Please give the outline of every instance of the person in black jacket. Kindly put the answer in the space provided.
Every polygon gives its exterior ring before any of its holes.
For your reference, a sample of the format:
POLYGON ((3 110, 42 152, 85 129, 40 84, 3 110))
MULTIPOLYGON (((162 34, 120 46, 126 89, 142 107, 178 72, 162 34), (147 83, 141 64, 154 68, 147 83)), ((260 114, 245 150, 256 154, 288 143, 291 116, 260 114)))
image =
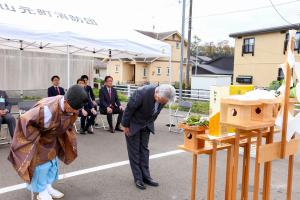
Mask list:
POLYGON ((176 94, 174 86, 163 84, 158 86, 150 85, 145 86, 138 88, 130 98, 126 108, 123 115, 122 123, 126 137, 127 149, 131 168, 134 178, 135 183, 137 188, 144 190, 147 187, 143 184, 147 184, 151 186, 159 186, 159 184, 152 179, 150 175, 149 164, 149 151, 148 147, 150 132, 154 133, 154 122, 158 116, 160 112, 164 106, 168 101, 172 101, 175 97, 176 94))
POLYGON ((95 96, 92 88, 89 84, 88 86, 89 77, 87 75, 83 75, 82 74, 81 79, 83 79, 85 83, 85 86, 84 87, 90 97, 95 108, 96 110, 97 108, 97 104, 95 100, 95 96))
POLYGON ((1 131, 1 127, 2 123, 6 123, 8 126, 9 132, 11 136, 12 138, 13 136, 16 125, 16 123, 15 119, 10 112, 11 110, 11 106, 9 102, 8 97, 5 91, 0 90, 0 129, 1 131))
POLYGON ((56 75, 55 75, 51 77, 51 81, 53 85, 54 86, 49 87, 48 90, 48 97, 51 97, 59 95, 65 95, 65 91, 64 90, 62 87, 59 87, 60 77, 56 75))
POLYGON ((111 76, 106 76, 105 79, 105 85, 101 88, 99 92, 100 104, 100 113, 106 115, 107 115, 108 125, 109 123, 110 128, 110 132, 114 134, 115 130, 119 131, 123 131, 123 130, 120 126, 124 110, 124 108, 121 104, 118 98, 118 95, 116 89, 112 87, 113 79, 111 76), (114 129, 112 121, 112 115, 114 114, 118 114, 117 122, 115 128, 116 129, 114 129))
MULTIPOLYGON (((92 100, 88 94, 88 103, 84 105, 84 107, 79 111, 80 121, 81 123, 80 134, 85 134, 85 132, 88 132, 89 134, 93 134, 92 124, 93 125, 94 125, 97 114, 97 112, 94 107, 94 105, 92 102, 92 100)), ((84 88, 85 87, 85 83, 84 79, 81 79, 81 78, 77 80, 77 84, 84 88)), ((86 89, 85 91, 87 92, 86 89)))

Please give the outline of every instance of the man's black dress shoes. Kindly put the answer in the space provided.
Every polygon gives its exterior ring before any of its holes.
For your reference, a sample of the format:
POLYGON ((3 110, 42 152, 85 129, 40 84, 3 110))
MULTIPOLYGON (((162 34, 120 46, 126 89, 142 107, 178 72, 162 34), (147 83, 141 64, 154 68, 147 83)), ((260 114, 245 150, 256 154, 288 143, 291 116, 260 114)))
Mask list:
POLYGON ((135 183, 135 184, 138 189, 145 190, 146 188, 146 187, 142 181, 137 180, 135 183))
POLYGON ((144 179, 144 181, 143 179, 144 183, 150 186, 157 187, 159 186, 159 183, 154 181, 153 179, 144 179))

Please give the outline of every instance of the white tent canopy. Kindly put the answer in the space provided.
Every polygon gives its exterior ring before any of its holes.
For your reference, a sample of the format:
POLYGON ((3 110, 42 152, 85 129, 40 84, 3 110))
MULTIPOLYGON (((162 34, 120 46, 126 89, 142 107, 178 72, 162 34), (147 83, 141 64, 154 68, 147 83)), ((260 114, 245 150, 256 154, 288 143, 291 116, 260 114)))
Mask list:
POLYGON ((70 66, 69 55, 82 55, 106 58, 128 58, 167 57, 171 57, 171 48, 169 44, 148 37, 133 30, 129 30, 125 27, 113 24, 105 25, 105 22, 101 22, 89 17, 75 15, 72 13, 60 12, 35 5, 35 1, 24 1, 0 0, 0 48, 11 49, 17 49, 31 51, 62 53, 67 54, 68 60, 68 70, 70 66))
POLYGON ((23 1, 0 0, 0 36, 2 40, 1 44, 13 47, 19 47, 15 42, 21 40, 30 44, 29 49, 42 46, 49 47, 53 46, 56 47, 68 45, 87 52, 97 52, 102 57, 107 56, 110 49, 112 56, 121 57, 132 57, 136 56, 143 57, 170 57, 170 45, 151 38, 122 26, 113 24, 108 24, 104 22, 98 22, 94 19, 89 17, 79 17, 76 15, 62 12, 52 11, 46 8, 42 8, 34 5, 34 1, 26 1, 25 6, 23 1), (5 39, 11 39, 9 42, 5 39))

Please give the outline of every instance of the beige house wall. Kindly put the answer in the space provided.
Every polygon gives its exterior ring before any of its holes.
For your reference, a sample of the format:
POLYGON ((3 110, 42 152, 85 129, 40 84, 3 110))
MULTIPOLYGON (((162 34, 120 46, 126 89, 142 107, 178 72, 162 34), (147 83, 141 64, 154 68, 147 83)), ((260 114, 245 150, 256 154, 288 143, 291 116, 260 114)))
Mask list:
MULTIPOLYGON (((134 84, 140 85, 149 82, 154 84, 163 83, 167 83, 171 80, 172 83, 179 82, 180 54, 181 54, 180 45, 180 37, 178 34, 174 34, 174 38, 171 36, 162 41, 171 45, 172 49, 172 55, 171 59, 172 63, 172 69, 170 70, 171 78, 168 74, 169 62, 169 58, 160 58, 156 60, 152 63, 134 62, 109 61, 107 69, 107 74, 112 76, 114 79, 114 83, 126 84, 130 83, 133 76, 133 70, 135 64, 135 77, 134 84), (161 69, 161 73, 159 76, 157 73, 157 69, 159 66, 161 69), (116 65, 120 66, 119 67, 119 72, 116 72, 116 65), (147 71, 146 76, 144 76, 144 67, 147 71)), ((185 42, 184 57, 185 59, 187 55, 187 47, 185 42)), ((183 80, 185 77, 186 65, 184 63, 183 70, 183 80)))
POLYGON ((123 63, 119 61, 109 61, 107 65, 107 75, 112 76, 114 80, 114 83, 119 83, 117 82, 121 83, 123 82, 123 78, 122 74, 124 70, 123 69, 123 63), (119 71, 116 70, 116 66, 119 66, 119 71))
MULTIPOLYGON (((284 47, 285 33, 276 32, 278 33, 272 33, 257 35, 249 36, 241 38, 237 38, 235 41, 234 71, 234 82, 236 85, 236 77, 240 75, 249 75, 253 76, 253 85, 260 87, 267 87, 273 80, 277 80, 279 64, 285 63, 286 56, 283 52, 284 47), (245 54, 242 57, 242 50, 243 42, 245 38, 255 38, 255 43, 254 56, 251 54, 245 54)), ((295 51, 296 60, 300 62, 300 56, 295 51)))
POLYGON ((149 64, 145 63, 136 63, 135 66, 135 83, 139 85, 144 83, 149 82, 149 64), (144 67, 146 70, 146 76, 144 76, 144 67))

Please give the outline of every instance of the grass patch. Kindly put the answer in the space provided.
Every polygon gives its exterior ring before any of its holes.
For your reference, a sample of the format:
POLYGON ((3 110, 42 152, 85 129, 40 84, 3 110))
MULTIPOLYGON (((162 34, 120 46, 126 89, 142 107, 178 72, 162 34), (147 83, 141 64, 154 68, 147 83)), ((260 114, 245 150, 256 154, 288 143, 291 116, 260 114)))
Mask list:
POLYGON ((37 101, 42 99, 42 97, 36 96, 25 96, 24 95, 23 100, 33 100, 37 101))
MULTIPOLYGON (((194 113, 203 114, 208 115, 209 111, 209 102, 203 101, 193 101, 192 103, 192 107, 191 112, 194 113)), ((171 107, 172 110, 176 110, 178 108, 178 104, 172 104, 171 107)), ((185 109, 178 109, 181 111, 188 111, 185 109)), ((167 106, 166 104, 165 108, 169 108, 168 104, 167 106)))

